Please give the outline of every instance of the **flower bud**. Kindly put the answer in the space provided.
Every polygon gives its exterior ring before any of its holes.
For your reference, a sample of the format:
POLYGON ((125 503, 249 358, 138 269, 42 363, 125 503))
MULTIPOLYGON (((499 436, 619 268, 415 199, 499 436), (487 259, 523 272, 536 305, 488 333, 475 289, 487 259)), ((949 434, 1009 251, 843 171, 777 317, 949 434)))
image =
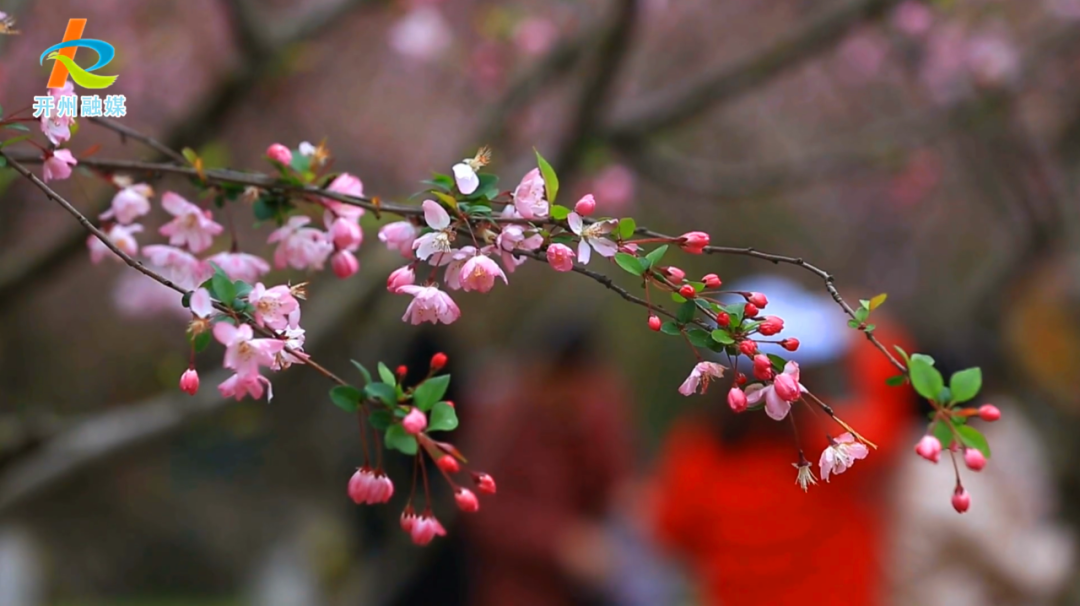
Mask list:
POLYGON ((678 292, 682 296, 687 299, 693 298, 696 294, 696 290, 692 285, 686 284, 681 287, 678 292))
POLYGON ((452 408, 455 408, 455 406, 454 402, 449 400, 446 400, 443 402, 452 408))
POLYGON ((655 315, 650 315, 648 319, 648 325, 651 330, 655 331, 659 331, 662 325, 661 321, 659 317, 655 315))
POLYGON ((329 234, 336 248, 344 250, 354 251, 362 244, 363 238, 363 232, 356 220, 344 218, 338 218, 333 221, 329 230, 329 234))
POLYGON ((736 373, 736 384, 741 386, 747 384, 748 380, 747 376, 741 372, 736 373))
POLYGON ((455 500, 458 507, 462 512, 473 513, 479 511, 479 502, 475 494, 471 491, 465 488, 459 488, 455 494, 455 500))
POLYGON ((670 266, 665 269, 665 273, 676 282, 680 282, 684 280, 685 276, 685 272, 679 268, 674 266, 670 266))
POLYGON ((554 243, 549 245, 546 251, 546 255, 549 265, 557 271, 562 272, 572 271, 575 254, 571 248, 563 244, 558 243, 554 243))
POLYGON ((989 422, 997 421, 1001 416, 1000 410, 995 406, 991 404, 983 404, 978 410, 978 416, 983 420, 989 422))
POLYGON ((731 320, 730 315, 725 312, 721 312, 717 314, 717 322, 720 327, 726 327, 730 326, 731 320))
POLYGON ((744 318, 753 318, 757 316, 760 310, 756 306, 751 303, 746 303, 744 307, 744 318))
POLYGON ((198 392, 200 382, 197 371, 193 368, 190 368, 182 374, 179 384, 181 390, 186 393, 193 396, 198 392))
POLYGON ((407 433, 411 435, 417 435, 426 429, 427 425, 427 416, 417 408, 413 408, 402 421, 402 425, 407 433))
POLYGON ((436 460, 437 466, 444 472, 450 474, 456 473, 460 470, 460 466, 457 460, 452 456, 447 454, 440 457, 436 460))
POLYGON ((779 316, 766 316, 764 321, 758 326, 759 333, 765 336, 771 336, 779 333, 783 330, 784 322, 779 316))
POLYGON ((782 340, 780 344, 785 350, 795 352, 799 347, 800 343, 797 338, 787 338, 782 340))
POLYGON ((792 375, 785 373, 780 373, 775 376, 773 384, 775 393, 787 402, 793 402, 798 400, 801 395, 801 392, 799 384, 792 375))
POLYGON ((266 152, 267 157, 272 160, 287 166, 291 165, 292 154, 289 148, 279 143, 273 143, 268 148, 266 152))
POLYGON ((983 453, 979 450, 975 448, 966 448, 964 452, 964 460, 967 467, 973 471, 981 471, 986 465, 987 461, 983 453))
POLYGON ((343 279, 349 277, 357 272, 359 268, 359 262, 353 253, 347 250, 339 250, 332 255, 331 260, 331 266, 336 276, 343 279))
POLYGON ((748 405, 746 396, 744 391, 738 387, 732 387, 729 391, 727 398, 728 405, 734 412, 739 413, 745 411, 748 405))
POLYGON ((753 357, 753 373, 756 378, 764 381, 771 380, 775 375, 771 360, 766 355, 758 354, 753 357))
POLYGON ((758 349, 756 342, 749 340, 744 340, 739 343, 739 348, 740 352, 747 356, 752 357, 757 353, 758 349))
POLYGON ((707 288, 713 289, 721 286, 722 282, 719 277, 715 274, 707 274, 702 278, 702 282, 704 282, 707 288))
POLYGON ((348 483, 347 492, 349 497, 358 505, 368 503, 375 476, 367 466, 359 469, 353 474, 348 483))
POLYGON ((404 378, 408 374, 408 369, 406 365, 399 365, 395 370, 395 374, 399 380, 404 378))
POLYGON ((578 215, 585 216, 590 216, 595 211, 596 203, 594 196, 591 194, 587 194, 578 201, 575 205, 574 210, 578 215))
POLYGON ((437 371, 442 369, 448 361, 448 356, 442 352, 437 352, 431 359, 430 366, 431 370, 437 371))
POLYGON ((415 274, 411 266, 403 266, 391 273, 387 281, 387 290, 392 293, 397 293, 402 286, 411 285, 415 284, 415 274))
POLYGON ((756 292, 752 292, 747 294, 747 301, 754 305, 758 308, 762 309, 766 307, 768 302, 767 297, 762 293, 756 292))
POLYGON ((936 437, 929 435, 925 435, 915 447, 915 452, 920 456, 934 463, 939 461, 942 446, 940 442, 936 437))
POLYGON ((959 513, 964 513, 969 509, 971 502, 970 496, 964 487, 958 486, 955 491, 952 497, 952 507, 959 513))
POLYGON ((473 478, 480 492, 488 494, 496 494, 496 485, 494 479, 489 474, 483 473, 474 473, 473 478))
POLYGON ((700 231, 694 231, 683 234, 679 239, 679 245, 685 251, 692 254, 703 254, 703 248, 709 244, 710 238, 708 234, 700 231))

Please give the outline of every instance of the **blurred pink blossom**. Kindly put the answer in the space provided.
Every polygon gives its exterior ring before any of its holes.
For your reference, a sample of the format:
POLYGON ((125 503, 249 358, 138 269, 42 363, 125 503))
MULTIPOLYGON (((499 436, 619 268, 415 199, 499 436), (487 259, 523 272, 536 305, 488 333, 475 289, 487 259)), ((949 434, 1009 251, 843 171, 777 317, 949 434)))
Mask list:
POLYGON ((888 51, 888 44, 884 37, 874 31, 865 30, 856 33, 846 39, 839 49, 839 57, 844 67, 840 74, 850 80, 855 81, 866 81, 879 73, 888 51))
POLYGON ((971 37, 968 42, 966 52, 966 59, 967 65, 976 83, 982 86, 991 87, 999 87, 1008 85, 1019 75, 1020 59, 1018 50, 1014 43, 1002 34, 994 32, 984 32, 971 37))
POLYGON ((531 56, 543 55, 551 48, 558 38, 558 29, 550 19, 539 17, 529 17, 519 22, 515 30, 513 39, 515 44, 522 53, 531 56))
POLYGON ((894 27, 901 32, 909 36, 918 37, 928 32, 933 25, 934 17, 932 10, 922 2, 915 0, 906 0, 893 11, 891 20, 894 27))
POLYGON ((618 213, 625 210, 634 197, 636 181, 634 173, 626 167, 620 164, 613 164, 600 171, 593 179, 591 189, 597 201, 607 212, 618 213))
POLYGON ((446 20, 436 8, 426 5, 421 5, 411 10, 389 29, 389 41, 392 49, 406 57, 423 61, 432 61, 448 49, 453 40, 453 34, 446 20))
POLYGON ((191 312, 182 306, 180 294, 156 281, 136 272, 125 271, 118 278, 113 287, 113 299, 116 307, 120 314, 128 318, 141 319, 163 316, 170 316, 182 321, 191 319, 191 312))

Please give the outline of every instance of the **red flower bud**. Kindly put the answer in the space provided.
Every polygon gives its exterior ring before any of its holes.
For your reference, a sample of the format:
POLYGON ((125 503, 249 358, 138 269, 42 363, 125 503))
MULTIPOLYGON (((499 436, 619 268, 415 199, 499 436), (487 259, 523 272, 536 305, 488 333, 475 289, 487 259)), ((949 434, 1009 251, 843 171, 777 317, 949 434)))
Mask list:
POLYGON ((966 490, 958 485, 952 497, 952 505, 958 513, 964 513, 969 509, 971 502, 970 496, 966 490))
POLYGON ((710 239, 708 234, 700 231, 694 231, 683 234, 679 239, 679 245, 685 251, 692 254, 702 254, 704 246, 708 246, 710 239))
POLYGON ((939 461, 942 446, 940 442, 936 437, 929 435, 925 435, 915 447, 915 452, 920 456, 934 463, 939 461))
POLYGON ((707 288, 718 288, 721 286, 722 282, 719 277, 715 274, 707 274, 702 278, 702 282, 704 282, 707 288))
POLYGON ((765 336, 771 336, 779 333, 783 330, 784 322, 779 316, 766 316, 764 321, 759 325, 758 329, 759 333, 765 336))
POLYGON ((431 370, 437 371, 441 369, 447 364, 448 358, 446 354, 441 352, 437 352, 431 359, 430 366, 431 370))
POLYGON ((660 330, 662 325, 661 320, 655 315, 650 315, 648 319, 648 325, 651 330, 656 331, 660 330))
POLYGON ((978 410, 978 414, 981 419, 985 421, 992 422, 1000 419, 1001 415, 1000 410, 995 406, 991 404, 983 404, 978 410))
POLYGON ((744 307, 744 317, 748 318, 752 318, 756 317, 760 310, 752 303, 747 303, 744 307))
POLYGON ((470 490, 463 488, 459 488, 455 494, 455 500, 457 505, 462 512, 472 513, 479 510, 479 502, 475 494, 470 490))
POLYGON ((720 327, 726 327, 730 326, 731 320, 729 314, 725 312, 721 312, 717 314, 717 322, 720 327))
POLYGON ((795 352, 799 347, 800 343, 797 338, 787 338, 782 340, 780 344, 785 350, 795 352))
POLYGON ((678 292, 683 297, 688 299, 693 298, 696 294, 695 288, 691 285, 687 284, 681 287, 678 292))
POLYGON ((452 408, 455 408, 455 406, 453 402, 449 400, 447 400, 444 402, 452 408))
POLYGON ((183 373, 179 383, 180 389, 187 394, 194 396, 198 391, 200 383, 197 371, 193 368, 190 368, 183 373))
POLYGON ((745 355, 752 357, 757 353, 758 349, 756 342, 749 340, 744 340, 739 343, 739 350, 745 355))
POLYGON ((748 380, 746 374, 739 372, 736 376, 736 383, 741 386, 746 384, 748 380))
POLYGON ((752 292, 747 294, 747 300, 751 303, 757 307, 762 309, 766 307, 768 302, 767 298, 764 294, 757 292, 752 292))
POLYGON ((766 356, 762 354, 758 354, 753 357, 753 373, 756 378, 765 381, 770 380, 774 377, 774 372, 771 360, 766 356))
POLYGON ((964 460, 967 467, 974 471, 981 471, 985 466, 987 462, 985 457, 980 450, 973 448, 966 448, 964 454, 964 460))
POLYGON ((727 399, 729 406, 735 413, 740 413, 746 410, 748 404, 746 394, 738 387, 732 387, 729 391, 727 399))
POLYGON ((685 272, 679 268, 672 266, 666 267, 665 273, 674 280, 680 283, 685 277, 685 272))
POLYGON ((450 474, 456 473, 461 470, 458 461, 452 456, 447 454, 440 457, 436 460, 437 466, 444 472, 450 474))
POLYGON ((488 494, 496 494, 496 485, 494 479, 489 474, 483 473, 474 473, 473 478, 480 492, 488 494))
POLYGON ((407 366, 403 365, 399 365, 396 370, 395 373, 398 378, 403 378, 408 372, 407 366))

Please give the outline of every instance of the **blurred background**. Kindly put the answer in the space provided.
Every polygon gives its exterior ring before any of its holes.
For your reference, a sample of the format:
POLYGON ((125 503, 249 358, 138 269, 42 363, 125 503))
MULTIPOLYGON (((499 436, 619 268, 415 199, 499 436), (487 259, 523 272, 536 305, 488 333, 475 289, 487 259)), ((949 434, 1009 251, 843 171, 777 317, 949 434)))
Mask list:
MULTIPOLYGON (((926 413, 906 391, 884 388, 890 367, 866 342, 846 337, 844 320, 813 273, 739 256, 679 257, 688 276, 718 273, 725 282, 761 285, 779 314, 785 296, 795 301, 786 333, 805 342, 804 376, 881 449, 832 482, 798 490, 791 426, 725 414, 726 383, 690 399, 675 391, 695 361, 682 342, 645 330, 645 313, 585 278, 527 263, 488 295, 455 294, 464 316, 451 326, 417 328, 399 321, 407 302, 384 292, 385 276, 401 262, 374 239, 378 221, 366 216, 361 272, 348 281, 315 275, 304 313, 309 351, 339 373, 351 372, 347 359, 407 365, 419 378, 435 351, 446 351, 462 426, 453 440, 500 484, 476 515, 462 521, 444 488, 434 509, 450 534, 421 550, 396 528, 402 496, 383 507, 355 507, 344 490, 362 455, 352 419, 329 404, 323 378, 296 368, 276 378, 274 403, 221 401, 213 387, 222 379, 216 348, 198 361, 204 388, 192 399, 175 388, 187 361, 183 311, 152 282, 115 264, 90 265, 82 229, 9 170, 0 179, 0 605, 683 604, 1080 604, 1074 528, 1080 517, 1080 202, 1080 0, 614 0, 608 1, 300 0, 0 0, 22 35, 0 37, 0 102, 10 113, 43 92, 47 69, 33 64, 73 17, 89 18, 87 34, 116 46, 116 92, 127 95, 126 125, 201 154, 209 164, 263 170, 268 144, 327 140, 337 168, 360 176, 367 194, 402 201, 426 178, 489 144, 506 189, 534 165, 534 145, 558 168, 567 204, 591 191, 601 215, 626 216, 664 232, 708 231, 714 243, 802 257, 831 273, 849 302, 887 291, 878 336, 933 355, 944 370, 983 367, 984 393, 1005 415, 986 430, 995 455, 979 475, 962 469, 974 505, 963 517, 951 511, 952 467, 912 456, 926 413)), ((72 145, 76 155, 99 143, 101 157, 156 159, 152 151, 85 123, 72 145)), ((101 179, 79 173, 56 187, 91 217, 106 209, 113 192, 101 179)), ((833 427, 811 414, 797 428, 814 464, 833 427)), ((242 232, 244 248, 266 255, 266 227, 242 232)), ((411 462, 391 454, 390 472, 402 494, 411 462)), ((153 187, 193 195, 184 182, 164 178, 153 187)))

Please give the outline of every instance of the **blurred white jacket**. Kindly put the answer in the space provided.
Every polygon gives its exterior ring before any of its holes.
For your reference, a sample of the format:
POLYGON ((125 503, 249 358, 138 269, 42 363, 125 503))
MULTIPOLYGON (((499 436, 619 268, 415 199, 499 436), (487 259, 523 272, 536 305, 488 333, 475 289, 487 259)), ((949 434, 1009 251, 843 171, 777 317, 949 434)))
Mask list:
POLYGON ((972 499, 971 510, 960 516, 950 506, 956 478, 947 451, 936 466, 913 454, 905 459, 897 473, 896 516, 891 564, 891 603, 898 606, 1034 606, 1052 603, 1069 581, 1075 557, 1075 538, 1070 529, 1052 518, 1057 498, 1048 474, 1042 443, 1016 406, 995 399, 1003 418, 995 423, 974 422, 987 435, 992 455, 985 469, 978 473, 967 470, 958 452, 957 458, 964 484, 972 499))

